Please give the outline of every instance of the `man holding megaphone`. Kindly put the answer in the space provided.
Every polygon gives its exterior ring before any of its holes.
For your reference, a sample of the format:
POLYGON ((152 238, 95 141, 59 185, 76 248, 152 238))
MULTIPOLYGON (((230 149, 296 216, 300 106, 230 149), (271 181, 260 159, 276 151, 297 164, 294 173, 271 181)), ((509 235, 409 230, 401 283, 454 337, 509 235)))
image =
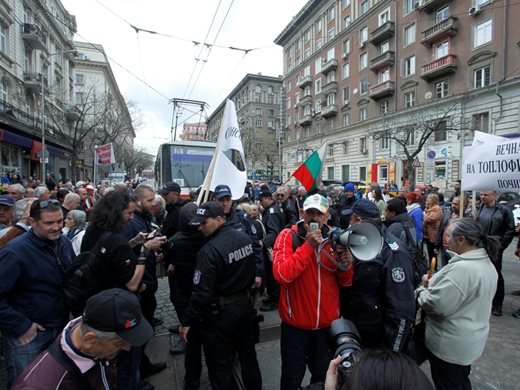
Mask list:
POLYGON ((329 229, 327 225, 329 205, 327 199, 318 194, 308 196, 303 205, 303 219, 289 228, 283 229, 277 237, 274 248, 273 265, 273 276, 281 286, 279 305, 279 313, 282 320, 280 341, 281 345, 282 373, 280 388, 286 390, 299 389, 304 376, 307 364, 311 375, 311 383, 324 382, 329 360, 328 346, 329 330, 332 321, 338 318, 339 308, 339 287, 350 285, 352 278, 351 255, 341 243, 334 250, 328 237, 329 229))
POLYGON ((351 209, 344 215, 350 216, 350 227, 336 240, 350 249, 353 257, 354 278, 351 286, 341 291, 342 309, 341 315, 355 324, 358 329, 364 348, 386 348, 401 352, 406 344, 415 314, 415 304, 413 270, 413 259, 405 244, 392 234, 387 232, 381 222, 379 210, 375 203, 363 198, 355 202, 351 209))

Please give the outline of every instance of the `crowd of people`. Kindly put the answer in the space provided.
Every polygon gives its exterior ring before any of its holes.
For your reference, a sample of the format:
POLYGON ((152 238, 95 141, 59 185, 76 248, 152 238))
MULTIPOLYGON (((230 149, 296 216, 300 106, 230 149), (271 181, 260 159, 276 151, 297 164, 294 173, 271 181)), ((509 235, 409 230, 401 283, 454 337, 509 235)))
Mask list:
MULTIPOLYGON (((179 348, 185 355, 184 389, 199 389, 203 364, 202 350, 213 389, 236 389, 232 368, 235 356, 240 362, 243 383, 247 389, 262 389, 262 376, 254 349, 258 338, 259 311, 278 311, 281 321, 281 389, 300 389, 307 368, 311 374, 311 383, 334 389, 336 368, 342 361, 331 354, 329 342, 331 322, 341 317, 353 322, 367 351, 359 364, 348 385, 339 383, 336 388, 359 388, 370 365, 400 364, 418 384, 424 380, 414 362, 405 356, 419 304, 426 314, 426 341, 434 384, 437 389, 470 389, 469 375, 472 363, 482 354, 489 329, 490 314, 501 316, 505 282, 501 273, 503 253, 514 237, 513 213, 496 202, 496 192, 481 191, 477 209, 470 209, 468 198, 460 193, 460 182, 455 183, 455 192, 448 198, 432 187, 412 192, 374 185, 363 191, 353 183, 308 192, 301 186, 249 186, 237 197, 224 182, 215 187, 210 201, 197 205, 194 192, 188 200, 181 197, 181 186, 171 181, 158 190, 146 184, 128 183, 95 187, 87 181, 57 183, 48 177, 44 184, 35 179, 4 183, 5 193, 0 195, 0 328, 8 377, 7 388, 30 389, 41 374, 52 388, 66 389, 89 388, 154 389, 145 379, 167 367, 165 362, 152 363, 145 352, 145 345, 162 319, 156 317, 157 266, 162 263, 167 271, 171 300, 179 320, 179 327, 171 329, 184 342, 179 348), (83 311, 73 312, 67 307, 62 285, 65 272, 81 252, 92 251, 100 258, 102 291, 89 299, 83 311), (370 225, 381 239, 381 244, 369 259, 361 257, 333 233, 364 224, 370 225), (414 258, 418 250, 438 259, 434 275, 424 275, 420 286, 414 274, 414 258)), ((395 389, 406 387, 396 379, 395 389)), ((520 319, 520 309, 512 315, 520 319)))

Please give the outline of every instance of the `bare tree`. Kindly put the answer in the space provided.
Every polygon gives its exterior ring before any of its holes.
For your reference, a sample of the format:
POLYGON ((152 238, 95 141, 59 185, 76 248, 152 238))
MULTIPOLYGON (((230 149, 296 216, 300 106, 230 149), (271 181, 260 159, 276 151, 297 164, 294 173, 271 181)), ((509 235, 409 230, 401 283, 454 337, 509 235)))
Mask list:
POLYGON ((140 175, 144 170, 148 170, 153 169, 154 156, 146 153, 142 147, 138 149, 134 148, 126 150, 123 156, 123 159, 128 172, 131 174, 136 174, 140 175))
POLYGON ((430 107, 417 107, 409 112, 404 116, 402 115, 383 119, 379 124, 369 130, 369 134, 371 135, 374 142, 384 139, 390 142, 395 142, 401 149, 404 156, 404 177, 409 180, 409 187, 412 191, 415 187, 415 170, 412 165, 415 157, 419 155, 426 143, 433 138, 444 139, 449 131, 463 131, 467 126, 460 112, 461 100, 458 99, 447 105, 438 105, 430 107))

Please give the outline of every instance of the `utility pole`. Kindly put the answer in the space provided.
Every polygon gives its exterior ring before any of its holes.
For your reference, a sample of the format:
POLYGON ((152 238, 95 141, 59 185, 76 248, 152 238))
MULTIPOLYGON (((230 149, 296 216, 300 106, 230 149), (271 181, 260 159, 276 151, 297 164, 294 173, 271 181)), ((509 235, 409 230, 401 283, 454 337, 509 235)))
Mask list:
MULTIPOLYGON (((171 131, 171 140, 176 141, 177 128, 179 116, 182 114, 181 109, 185 106, 195 106, 200 107, 200 117, 202 117, 203 111, 209 108, 208 104, 202 101, 191 100, 185 99, 176 98, 172 98, 169 103, 173 104, 172 124, 171 131), (174 120, 176 122, 173 124, 174 120)), ((190 111, 196 114, 197 112, 190 111)))

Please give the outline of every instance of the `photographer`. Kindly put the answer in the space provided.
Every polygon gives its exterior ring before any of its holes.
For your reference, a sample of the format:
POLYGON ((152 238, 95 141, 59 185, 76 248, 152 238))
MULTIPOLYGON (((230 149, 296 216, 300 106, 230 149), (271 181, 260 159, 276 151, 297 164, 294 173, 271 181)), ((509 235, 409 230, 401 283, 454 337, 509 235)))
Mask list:
POLYGON ((332 321, 338 318, 339 306, 339 287, 349 285, 352 280, 351 258, 349 252, 339 245, 335 253, 326 239, 330 229, 325 224, 328 218, 329 204, 323 196, 316 194, 307 198, 303 205, 303 220, 289 228, 284 229, 278 236, 274 245, 273 268, 273 276, 281 286, 279 306, 279 313, 282 320, 281 329, 281 344, 282 372, 280 388, 284 390, 298 389, 303 379, 307 364, 311 375, 311 383, 324 382, 327 369, 329 353, 328 344, 328 332, 332 321))

